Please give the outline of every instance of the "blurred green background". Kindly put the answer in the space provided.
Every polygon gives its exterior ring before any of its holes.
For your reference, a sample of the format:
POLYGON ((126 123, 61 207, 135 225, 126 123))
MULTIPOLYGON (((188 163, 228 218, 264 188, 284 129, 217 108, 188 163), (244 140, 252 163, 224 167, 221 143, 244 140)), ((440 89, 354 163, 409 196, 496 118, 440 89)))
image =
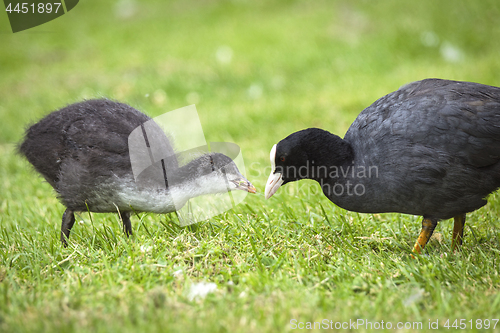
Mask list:
MULTIPOLYGON (((440 245, 420 266, 405 258, 421 226, 418 218, 393 214, 386 217, 352 214, 335 207, 321 196, 300 197, 299 192, 282 190, 271 200, 265 202, 262 194, 269 171, 269 151, 271 146, 292 132, 309 127, 320 127, 342 136, 360 111, 380 97, 409 82, 431 77, 469 81, 500 86, 500 2, 496 0, 468 1, 389 1, 235 1, 83 0, 69 13, 48 23, 13 35, 5 12, 0 13, 0 239, 2 262, 0 268, 0 326, 7 330, 88 330, 133 331, 135 326, 153 330, 169 330, 153 323, 170 324, 177 331, 266 331, 289 330, 288 320, 294 316, 311 321, 326 315, 344 320, 354 316, 378 319, 409 320, 451 316, 454 312, 472 319, 499 313, 498 278, 498 198, 472 216, 473 236, 469 237, 465 247, 473 257, 443 258, 447 245, 440 245), (231 214, 201 225, 198 230, 172 230, 157 223, 160 217, 148 215, 147 224, 154 236, 140 228, 135 244, 129 245, 115 222, 112 228, 119 239, 110 245, 85 243, 94 230, 77 225, 73 241, 82 246, 63 250, 57 241, 62 205, 58 204, 49 185, 43 182, 13 150, 26 126, 48 113, 73 102, 101 96, 125 102, 153 116, 195 103, 208 141, 233 141, 242 147, 248 176, 259 191, 231 214), (189 303, 181 283, 155 275, 156 269, 132 273, 134 262, 160 264, 174 271, 200 257, 216 255, 227 246, 242 265, 232 268, 223 260, 198 272, 185 273, 187 279, 206 279, 220 284, 235 280, 233 303, 219 294, 205 303, 189 303), (294 256, 306 245, 314 250, 318 235, 349 240, 308 256, 308 262, 294 256), (87 287, 92 297, 78 290, 80 272, 100 272, 87 287), (145 256, 142 245, 150 243, 156 252, 145 256), (118 268, 125 252, 125 269, 118 268), (208 241, 207 247, 199 246, 202 238, 208 241), (59 280, 69 284, 60 290, 59 280)), ((450 222, 442 222, 439 227, 449 241, 450 222)), ((115 216, 98 218, 98 227, 115 220, 115 216)))
POLYGON ((230 136, 245 149, 247 159, 260 161, 274 143, 292 131, 313 126, 322 127, 342 135, 359 112, 378 98, 409 82, 431 77, 473 81, 500 86, 500 4, 496 1, 421 1, 417 2, 383 1, 120 1, 81 1, 74 10, 56 20, 23 32, 11 34, 5 12, 1 21, 0 82, 0 143, 16 142, 20 139, 23 125, 67 104, 86 98, 107 97, 126 102, 154 116, 193 103, 197 105, 208 138, 215 139, 230 136))

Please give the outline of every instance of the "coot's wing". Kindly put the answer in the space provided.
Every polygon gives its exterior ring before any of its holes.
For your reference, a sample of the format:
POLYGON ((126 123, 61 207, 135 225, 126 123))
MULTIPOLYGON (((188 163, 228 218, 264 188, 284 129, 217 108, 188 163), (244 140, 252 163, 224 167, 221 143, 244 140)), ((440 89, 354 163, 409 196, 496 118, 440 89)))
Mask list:
POLYGON ((479 167, 489 166, 500 161, 500 88, 475 83, 451 81, 435 79, 429 79, 409 84, 386 96, 382 97, 361 113, 351 127, 346 135, 348 141, 352 140, 365 141, 365 149, 372 144, 379 146, 384 143, 388 145, 397 144, 399 149, 420 147, 424 150, 431 151, 437 154, 441 152, 455 157, 464 164, 479 167))
POLYGON ((128 105, 107 100, 93 100, 71 105, 66 109, 73 109, 67 111, 64 115, 69 118, 66 124, 65 133, 66 143, 69 149, 75 150, 88 149, 93 149, 112 154, 128 154, 128 136, 136 127, 149 120, 149 117, 136 110, 128 105))
MULTIPOLYGON (((76 164, 70 161, 71 167, 83 168, 90 177, 87 181, 98 180, 100 176, 108 179, 112 174, 121 177, 130 177, 132 173, 131 157, 143 157, 147 167, 158 161, 149 160, 151 154, 156 158, 163 152, 169 152, 169 158, 165 160, 165 167, 174 169, 178 167, 173 148, 167 135, 162 130, 152 119, 128 105, 106 100, 86 101, 82 112, 75 112, 72 117, 72 121, 65 131, 65 142, 74 160, 79 160, 76 164), (129 147, 131 133, 140 134, 140 141, 129 147), (137 151, 137 144, 140 145, 141 150, 137 151)), ((80 170, 72 174, 84 174, 80 170)), ((161 178, 164 185, 164 177, 162 172, 161 178)))

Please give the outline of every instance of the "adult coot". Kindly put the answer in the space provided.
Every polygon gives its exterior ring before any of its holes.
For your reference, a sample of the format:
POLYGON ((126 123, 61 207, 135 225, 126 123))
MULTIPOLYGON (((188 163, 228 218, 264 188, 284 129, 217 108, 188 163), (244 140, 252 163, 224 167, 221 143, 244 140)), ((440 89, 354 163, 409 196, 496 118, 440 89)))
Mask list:
POLYGON ((487 203, 486 197, 500 186, 500 88, 475 83, 430 79, 408 84, 378 100, 360 113, 348 130, 344 139, 320 129, 312 128, 293 133, 272 147, 270 156, 272 171, 265 188, 265 197, 270 198, 282 184, 302 179, 312 179, 318 181, 324 193, 333 203, 347 210, 364 213, 396 212, 423 216, 422 229, 412 252, 420 253, 430 238, 439 220, 454 218, 452 246, 461 245, 466 213, 474 211, 487 203))
POLYGON ((74 211, 118 212, 121 216, 127 236, 132 234, 130 211, 141 212, 168 213, 178 209, 189 199, 203 194, 222 193, 239 188, 255 194, 255 187, 241 175, 233 161, 225 155, 218 153, 205 154, 180 167, 169 139, 158 127, 151 127, 151 118, 128 105, 104 99, 86 101, 70 105, 48 115, 37 123, 28 128, 19 150, 56 191, 60 200, 67 208, 62 217, 61 240, 65 246, 75 220, 74 211), (144 149, 150 150, 151 139, 163 143, 161 149, 170 156, 154 163, 138 177, 134 177, 129 150, 129 136, 137 127, 142 127, 145 142, 144 149), (147 136, 144 126, 147 122, 149 131, 153 130, 154 138, 147 136))

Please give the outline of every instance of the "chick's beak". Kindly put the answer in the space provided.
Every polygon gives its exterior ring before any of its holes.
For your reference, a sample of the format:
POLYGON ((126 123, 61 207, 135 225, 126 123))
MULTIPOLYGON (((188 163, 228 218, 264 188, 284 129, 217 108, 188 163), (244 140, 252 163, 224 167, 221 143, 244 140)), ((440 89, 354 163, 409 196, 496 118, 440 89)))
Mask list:
POLYGON ((274 195, 279 188, 283 183, 282 174, 278 172, 273 173, 273 171, 270 175, 266 184, 265 191, 265 198, 268 199, 273 195, 274 195))
POLYGON ((256 189, 247 179, 243 178, 241 178, 231 181, 236 185, 236 189, 243 190, 244 190, 250 193, 256 193, 256 189))

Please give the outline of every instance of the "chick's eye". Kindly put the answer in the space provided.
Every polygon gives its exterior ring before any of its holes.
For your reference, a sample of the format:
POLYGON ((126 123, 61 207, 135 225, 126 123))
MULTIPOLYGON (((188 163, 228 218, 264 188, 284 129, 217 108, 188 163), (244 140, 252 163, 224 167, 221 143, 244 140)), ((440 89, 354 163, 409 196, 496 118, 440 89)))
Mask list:
POLYGON ((210 162, 212 170, 213 173, 215 170, 215 168, 213 158, 214 157, 210 156, 210 162))
POLYGON ((285 160, 285 156, 281 156, 280 159, 283 163, 285 160))

